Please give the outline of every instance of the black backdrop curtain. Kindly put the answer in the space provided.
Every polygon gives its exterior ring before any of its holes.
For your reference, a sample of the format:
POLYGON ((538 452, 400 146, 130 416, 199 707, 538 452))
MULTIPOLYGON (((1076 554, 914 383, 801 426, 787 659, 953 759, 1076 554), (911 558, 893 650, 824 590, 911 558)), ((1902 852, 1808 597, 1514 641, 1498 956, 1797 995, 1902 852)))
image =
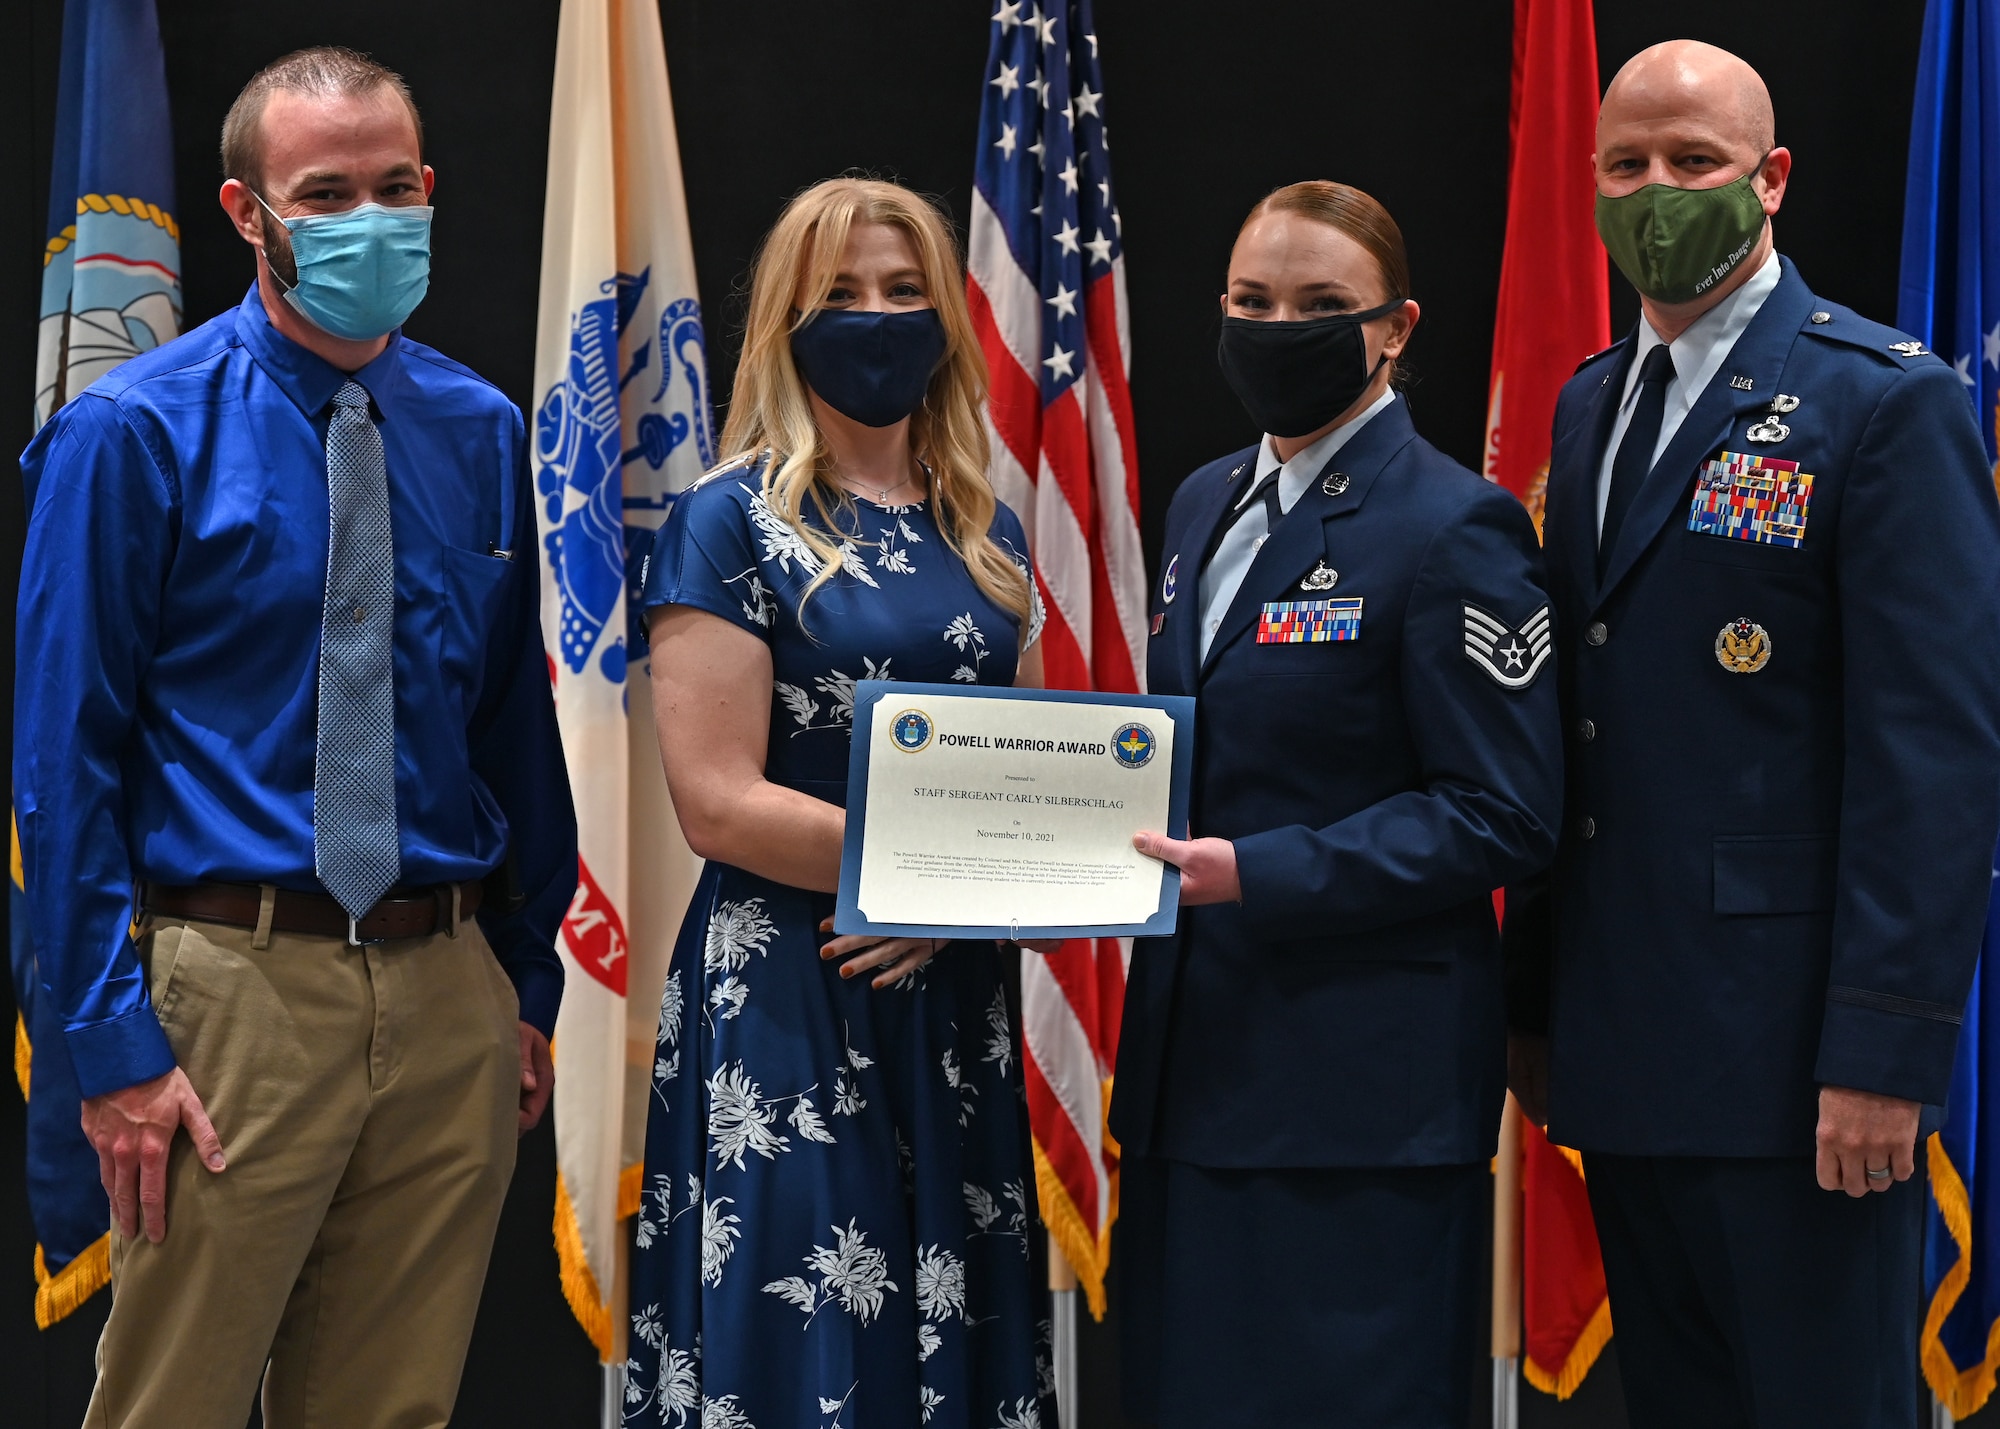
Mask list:
MULTIPOLYGON (((1404 227, 1424 319, 1412 349, 1411 405, 1421 431, 1463 463, 1479 466, 1506 189, 1512 7, 1503 0, 1415 0, 1368 6, 1309 0, 1097 0, 1114 173, 1127 243, 1143 531, 1153 560, 1168 499, 1185 472, 1255 436, 1215 372, 1216 302, 1229 243, 1246 208, 1276 184, 1335 177, 1375 193, 1404 227)), ((423 110, 438 186, 433 290, 408 330, 488 376, 528 408, 557 0, 158 0, 174 118, 188 325, 238 301, 253 265, 216 204, 218 126, 237 89, 260 64, 298 46, 336 41, 368 52, 406 75, 423 110)), ((662 9, 716 391, 727 394, 748 259, 786 197, 810 181, 853 167, 902 180, 966 215, 990 8, 986 0, 671 0, 662 9)), ((1672 7, 1597 0, 1601 75, 1649 42, 1690 35, 1736 50, 1766 75, 1796 168, 1778 239, 1817 289, 1881 320, 1893 320, 1904 166, 1922 0, 1683 0, 1672 7)), ((553 1145, 546 1127, 523 1148, 455 1423, 556 1428, 597 1423, 593 1354, 560 1301, 550 1237, 553 1145)), ((0 414, 0 448, 14 450, 30 436, 34 344, 62 0, 0 1, 0 414)), ((105 1296, 50 1334, 35 1332, 17 1100, 0 1093, 0 1421, 22 1426, 78 1424, 105 1296)), ((1614 1351, 1566 1405, 1524 1388, 1522 1425, 1622 1425, 1617 1404, 1614 1351)), ((1086 1426, 1116 1426, 1109 1333, 1086 1329, 1086 1426)), ((0 494, 0 581, 13 590, 23 522, 17 498, 0 494)), ((1613 278, 1615 328, 1637 315, 1630 292, 1613 278)), ((12 620, 0 635, 0 687, 11 688, 12 620)))

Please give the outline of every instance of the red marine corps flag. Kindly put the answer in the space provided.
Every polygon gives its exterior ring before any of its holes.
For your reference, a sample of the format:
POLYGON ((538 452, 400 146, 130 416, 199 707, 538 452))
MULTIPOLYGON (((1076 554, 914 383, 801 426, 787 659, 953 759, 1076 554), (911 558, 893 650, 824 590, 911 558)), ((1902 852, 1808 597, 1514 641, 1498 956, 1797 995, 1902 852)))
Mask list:
MULTIPOLYGON (((1599 91, 1591 0, 1515 0, 1511 162, 1508 213, 1491 376, 1484 474, 1521 497, 1540 527, 1557 394, 1580 362, 1610 343, 1607 264, 1593 219, 1594 185, 1590 166, 1599 91)), ((1537 1125, 1521 1128, 1523 1374, 1537 1388, 1566 1399, 1580 1384, 1612 1334, 1603 1268, 1578 1155, 1552 1145, 1537 1125)), ((1521 1116, 1510 1097, 1507 1116, 1521 1116)))
MULTIPOLYGON (((999 0, 993 14, 970 229, 970 306, 990 371, 991 476, 997 493, 1023 520, 1049 613, 1042 642, 1051 689, 1138 691, 1142 685, 1145 578, 1137 524, 1137 475, 1127 374, 1129 346, 1120 217, 1112 198, 1102 81, 1090 0, 1046 0, 1042 6, 999 0)), ((1023 963, 1024 1065, 1043 1218, 1100 1316, 1111 1224, 1116 1214, 1116 1157, 1103 1124, 1124 991, 1126 950, 1117 939, 1070 942, 1050 958, 1029 956, 1023 963)))

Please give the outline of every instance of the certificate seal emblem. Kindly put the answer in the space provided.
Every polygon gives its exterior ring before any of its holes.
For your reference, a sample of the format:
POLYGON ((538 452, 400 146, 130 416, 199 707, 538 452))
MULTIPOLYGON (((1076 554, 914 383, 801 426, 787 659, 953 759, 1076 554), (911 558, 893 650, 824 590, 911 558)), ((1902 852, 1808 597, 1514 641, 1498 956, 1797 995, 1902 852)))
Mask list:
POLYGON ((1157 749, 1157 741, 1151 730, 1144 725, 1135 722, 1122 725, 1114 733, 1111 743, 1111 754, 1121 767, 1136 770, 1144 767, 1152 760, 1157 749))
POLYGON ((890 729, 892 740, 898 749, 910 753, 920 752, 931 743, 934 732, 933 724, 929 716, 921 710, 908 709, 898 713, 892 721, 890 729))

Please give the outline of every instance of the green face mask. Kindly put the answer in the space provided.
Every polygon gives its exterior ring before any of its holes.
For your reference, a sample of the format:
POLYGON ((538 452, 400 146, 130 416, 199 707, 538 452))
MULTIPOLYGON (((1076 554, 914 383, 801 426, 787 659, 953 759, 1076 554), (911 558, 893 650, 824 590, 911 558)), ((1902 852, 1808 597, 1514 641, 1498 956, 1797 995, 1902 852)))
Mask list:
POLYGON ((1622 197, 1596 197, 1595 222, 1605 247, 1618 268, 1641 293, 1664 305, 1679 305, 1695 300, 1726 278, 1752 251, 1767 219, 1760 198, 1751 184, 1757 169, 1730 183, 1708 189, 1688 189, 1653 183, 1622 197))

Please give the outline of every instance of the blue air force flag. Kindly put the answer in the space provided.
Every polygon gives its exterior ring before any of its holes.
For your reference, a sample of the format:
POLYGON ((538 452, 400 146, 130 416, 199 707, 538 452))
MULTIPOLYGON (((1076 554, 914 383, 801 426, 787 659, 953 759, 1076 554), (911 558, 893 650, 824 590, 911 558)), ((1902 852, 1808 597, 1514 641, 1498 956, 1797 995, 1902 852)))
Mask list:
MULTIPOLYGON (((2000 0, 1929 0, 1917 76, 1905 208, 1898 323, 1953 365, 1984 433, 1988 462, 2000 460, 2000 0)), ((2000 1141, 2000 1105, 1988 1116, 1984 1092, 1999 1071, 1983 1042, 1983 1025, 2000 1015, 2000 901, 1990 907, 1981 963, 1966 1007, 1951 1087, 1947 1125, 1929 1140, 1930 1207, 1925 1258, 1925 1316, 1921 1344, 1922 1368, 1933 1391, 1956 1419, 1971 1416, 1991 1397, 2000 1367, 2000 1141)))
POLYGON ((154 0, 69 0, 65 8, 47 239, 44 252, 35 398, 37 428, 67 400, 125 359, 177 336, 181 314, 180 265, 173 190, 172 145, 164 66, 154 0))

